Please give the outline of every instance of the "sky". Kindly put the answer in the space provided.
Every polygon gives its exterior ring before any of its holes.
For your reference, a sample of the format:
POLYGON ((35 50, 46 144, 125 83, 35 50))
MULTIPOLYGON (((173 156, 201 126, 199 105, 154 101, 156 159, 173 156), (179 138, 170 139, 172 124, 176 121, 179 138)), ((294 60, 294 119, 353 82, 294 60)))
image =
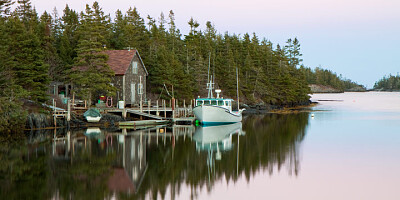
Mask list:
MULTIPOLYGON (((301 50, 304 65, 311 68, 322 67, 371 88, 376 81, 389 74, 396 75, 400 70, 400 62, 396 59, 400 58, 400 0, 245 0, 135 0, 97 0, 105 13, 115 16, 115 12, 118 8, 124 13, 131 7, 136 7, 142 18, 151 17, 158 19, 162 11, 166 17, 170 10, 174 10, 177 27, 186 35, 190 27, 187 23, 192 17, 200 23, 200 28, 204 30, 206 21, 211 21, 219 33, 228 32, 234 34, 255 33, 260 39, 265 38, 276 44, 284 44, 287 39, 297 37, 301 45, 301 50)), ((45 11, 52 12, 56 6, 60 16, 67 3, 71 9, 78 11, 84 10, 86 4, 92 5, 94 0, 31 0, 32 4, 40 15, 45 11)))

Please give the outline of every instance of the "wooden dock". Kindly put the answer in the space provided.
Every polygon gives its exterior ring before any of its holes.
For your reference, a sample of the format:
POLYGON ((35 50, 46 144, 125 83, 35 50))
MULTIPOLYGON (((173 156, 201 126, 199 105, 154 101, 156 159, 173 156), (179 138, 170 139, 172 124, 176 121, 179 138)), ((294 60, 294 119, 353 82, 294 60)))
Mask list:
POLYGON ((172 120, 176 118, 187 118, 192 116, 192 110, 190 107, 182 108, 175 108, 174 110, 171 108, 160 109, 152 107, 153 108, 146 109, 141 111, 139 108, 135 108, 115 109, 105 109, 104 112, 109 113, 118 113, 122 115, 125 119, 128 115, 132 116, 136 116, 141 118, 157 120, 172 120))
POLYGON ((169 120, 141 120, 137 121, 130 121, 120 122, 117 124, 121 127, 122 126, 140 126, 153 125, 157 125, 166 124, 170 122, 169 120))
POLYGON ((194 124, 195 120, 195 117, 183 117, 179 118, 173 118, 172 120, 174 124, 185 125, 194 124))

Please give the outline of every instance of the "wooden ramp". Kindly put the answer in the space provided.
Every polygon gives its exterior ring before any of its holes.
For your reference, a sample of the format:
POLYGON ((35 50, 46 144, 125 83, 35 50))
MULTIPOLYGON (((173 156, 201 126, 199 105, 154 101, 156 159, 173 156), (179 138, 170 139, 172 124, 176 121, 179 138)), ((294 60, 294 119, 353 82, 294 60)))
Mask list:
POLYGON ((129 109, 125 110, 129 113, 137 115, 146 117, 159 120, 163 120, 166 118, 159 116, 143 112, 138 111, 138 110, 129 109))

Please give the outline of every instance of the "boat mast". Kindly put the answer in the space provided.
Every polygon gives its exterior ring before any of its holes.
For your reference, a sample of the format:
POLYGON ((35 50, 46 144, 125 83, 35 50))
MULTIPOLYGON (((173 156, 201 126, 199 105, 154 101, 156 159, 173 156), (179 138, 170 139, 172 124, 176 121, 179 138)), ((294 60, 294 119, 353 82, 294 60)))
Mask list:
POLYGON ((236 67, 237 82, 237 101, 238 107, 237 105, 238 108, 238 112, 239 110, 239 88, 238 73, 238 68, 236 67))
POLYGON ((207 83, 208 94, 208 98, 213 98, 213 92, 212 91, 214 87, 214 83, 212 81, 212 77, 213 77, 211 74, 211 79, 209 79, 209 83, 207 83))
POLYGON ((207 86, 208 92, 208 98, 213 98, 213 95, 212 91, 214 88, 213 78, 212 74, 210 79, 210 54, 212 53, 209 53, 209 59, 208 74, 207 86))

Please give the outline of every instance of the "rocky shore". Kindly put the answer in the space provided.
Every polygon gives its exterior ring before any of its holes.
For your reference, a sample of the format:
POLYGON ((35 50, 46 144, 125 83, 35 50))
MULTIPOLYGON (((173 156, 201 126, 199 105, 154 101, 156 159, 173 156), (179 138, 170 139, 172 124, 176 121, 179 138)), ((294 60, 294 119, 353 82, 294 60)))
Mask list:
MULTIPOLYGON (((72 114, 71 117, 71 121, 68 123, 66 119, 58 118, 56 120, 57 127, 63 127, 67 128, 74 127, 84 127, 95 126, 104 128, 111 127, 116 127, 116 123, 118 122, 125 121, 121 116, 110 114, 104 114, 101 119, 98 123, 89 123, 80 115, 72 114)), ((36 129, 54 128, 54 120, 52 116, 48 114, 38 113, 30 113, 27 118, 25 129, 31 130, 36 129)))
POLYGON ((307 102, 302 102, 295 105, 286 106, 274 105, 266 104, 262 104, 262 103, 254 105, 250 105, 242 104, 241 107, 246 109, 243 113, 244 115, 253 114, 260 114, 275 113, 279 113, 282 111, 290 111, 302 109, 302 108, 310 106, 313 103, 310 101, 305 101, 307 102))

